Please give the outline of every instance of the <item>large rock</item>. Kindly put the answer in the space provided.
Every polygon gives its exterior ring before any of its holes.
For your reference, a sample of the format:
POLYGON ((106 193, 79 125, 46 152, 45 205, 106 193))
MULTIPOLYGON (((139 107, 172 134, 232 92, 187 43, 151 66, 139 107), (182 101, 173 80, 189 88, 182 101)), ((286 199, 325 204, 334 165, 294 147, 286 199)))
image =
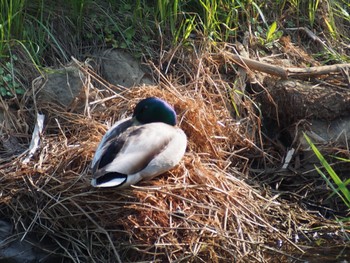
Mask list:
POLYGON ((127 88, 144 84, 149 85, 154 84, 151 77, 147 74, 147 69, 143 68, 139 61, 135 59, 129 54, 121 50, 115 49, 105 50, 100 56, 101 62, 101 74, 105 80, 114 85, 119 85, 127 88))
POLYGON ((46 239, 40 245, 39 241, 32 238, 25 238, 21 242, 21 237, 14 234, 13 231, 13 225, 7 220, 0 219, 0 262, 9 263, 21 263, 52 262, 62 262, 62 257, 48 251, 53 250, 53 244, 48 243, 46 239))
POLYGON ((80 71, 78 67, 73 65, 65 67, 59 69, 51 70, 44 77, 40 79, 41 81, 39 91, 37 96, 37 100, 39 104, 48 103, 52 103, 59 104, 65 107, 69 107, 75 99, 80 93, 83 89, 85 80, 84 74, 80 71))

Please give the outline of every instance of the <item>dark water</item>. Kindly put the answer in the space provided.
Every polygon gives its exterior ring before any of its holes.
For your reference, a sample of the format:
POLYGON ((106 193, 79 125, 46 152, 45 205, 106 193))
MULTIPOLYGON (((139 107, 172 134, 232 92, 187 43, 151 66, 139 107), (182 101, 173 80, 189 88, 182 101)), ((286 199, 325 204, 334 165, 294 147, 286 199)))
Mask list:
POLYGON ((320 247, 304 249, 306 252, 305 254, 298 256, 294 257, 298 259, 294 259, 290 262, 316 263, 334 263, 332 262, 339 263, 350 263, 350 243, 349 246, 345 247, 337 247, 339 246, 331 247, 320 247))

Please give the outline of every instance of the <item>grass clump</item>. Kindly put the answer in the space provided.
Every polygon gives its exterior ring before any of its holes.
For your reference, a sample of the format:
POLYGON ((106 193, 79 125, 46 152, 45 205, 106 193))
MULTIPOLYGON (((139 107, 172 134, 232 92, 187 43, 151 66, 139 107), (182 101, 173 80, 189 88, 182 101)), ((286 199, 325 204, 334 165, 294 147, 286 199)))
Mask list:
MULTIPOLYGON (((14 67, 13 63, 9 62, 6 62, 2 67, 0 64, 0 95, 3 97, 11 97, 24 94, 24 90, 15 78, 15 74, 14 67)), ((16 61, 17 57, 16 56, 12 56, 12 60, 16 61)))
POLYGON ((1 56, 6 49, 11 43, 9 42, 14 38, 20 39, 22 37, 24 17, 24 8, 25 0, 12 0, 8 1, 4 0, 1 0, 0 5, 1 14, 0 19, 0 54, 1 56))
POLYGON ((349 187, 350 183, 350 179, 345 180, 347 181, 342 181, 340 177, 337 174, 332 167, 327 161, 325 158, 317 148, 312 142, 308 136, 304 134, 304 136, 308 143, 319 160, 321 164, 327 172, 329 176, 329 178, 319 167, 315 166, 315 168, 319 174, 320 174, 327 184, 332 190, 333 191, 333 195, 337 195, 344 203, 350 210, 350 192, 349 187))
MULTIPOLYGON (((206 0, 196 1, 156 1, 150 2, 142 0, 113 2, 109 1, 90 1, 86 0, 64 1, 64 5, 53 9, 51 1, 38 1, 12 0, 1 2, 1 26, 0 56, 7 57, 9 48, 13 49, 20 43, 37 66, 51 66, 69 62, 71 56, 82 59, 88 54, 105 47, 111 47, 127 49, 137 56, 149 58, 156 56, 152 51, 159 49, 159 39, 168 47, 182 43, 190 42, 195 38, 203 36, 213 42, 228 42, 232 43, 242 39, 244 32, 249 32, 251 38, 256 37, 261 44, 265 45, 278 39, 281 35, 283 29, 287 27, 296 27, 303 25, 318 28, 326 34, 330 41, 347 41, 348 31, 346 24, 349 20, 349 6, 340 0, 324 3, 305 1, 280 1, 276 2, 266 1, 261 2, 251 1, 210 1, 206 0)), ((330 59, 346 58, 337 55, 337 50, 328 54, 324 49, 321 53, 330 59)))

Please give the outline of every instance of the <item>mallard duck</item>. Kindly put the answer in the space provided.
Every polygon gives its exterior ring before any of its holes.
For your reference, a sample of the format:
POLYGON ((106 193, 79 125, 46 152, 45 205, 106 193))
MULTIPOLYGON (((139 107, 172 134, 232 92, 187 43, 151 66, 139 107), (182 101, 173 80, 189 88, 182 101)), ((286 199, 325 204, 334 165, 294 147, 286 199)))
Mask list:
POLYGON ((141 180, 150 179, 171 169, 179 163, 185 152, 187 144, 187 138, 184 132, 180 128, 176 127, 176 114, 174 110, 167 102, 155 97, 150 97, 140 101, 135 108, 132 117, 127 118, 117 122, 107 131, 99 144, 92 162, 92 170, 93 178, 91 182, 92 186, 97 187, 115 187, 124 188, 135 184, 141 180))

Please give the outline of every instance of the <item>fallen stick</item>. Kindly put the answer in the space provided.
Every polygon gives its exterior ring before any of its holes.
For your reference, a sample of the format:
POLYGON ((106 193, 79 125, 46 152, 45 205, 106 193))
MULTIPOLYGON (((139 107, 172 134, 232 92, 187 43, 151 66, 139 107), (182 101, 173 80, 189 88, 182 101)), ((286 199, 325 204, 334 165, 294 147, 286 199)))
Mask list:
POLYGON ((247 58, 234 54, 229 53, 225 53, 225 57, 228 58, 236 64, 246 69, 253 70, 266 73, 272 75, 281 77, 282 79, 286 79, 292 76, 312 76, 328 74, 333 73, 340 73, 346 69, 350 69, 350 63, 342 64, 337 64, 333 65, 323 66, 304 68, 285 68, 273 65, 263 62, 261 62, 247 58))

